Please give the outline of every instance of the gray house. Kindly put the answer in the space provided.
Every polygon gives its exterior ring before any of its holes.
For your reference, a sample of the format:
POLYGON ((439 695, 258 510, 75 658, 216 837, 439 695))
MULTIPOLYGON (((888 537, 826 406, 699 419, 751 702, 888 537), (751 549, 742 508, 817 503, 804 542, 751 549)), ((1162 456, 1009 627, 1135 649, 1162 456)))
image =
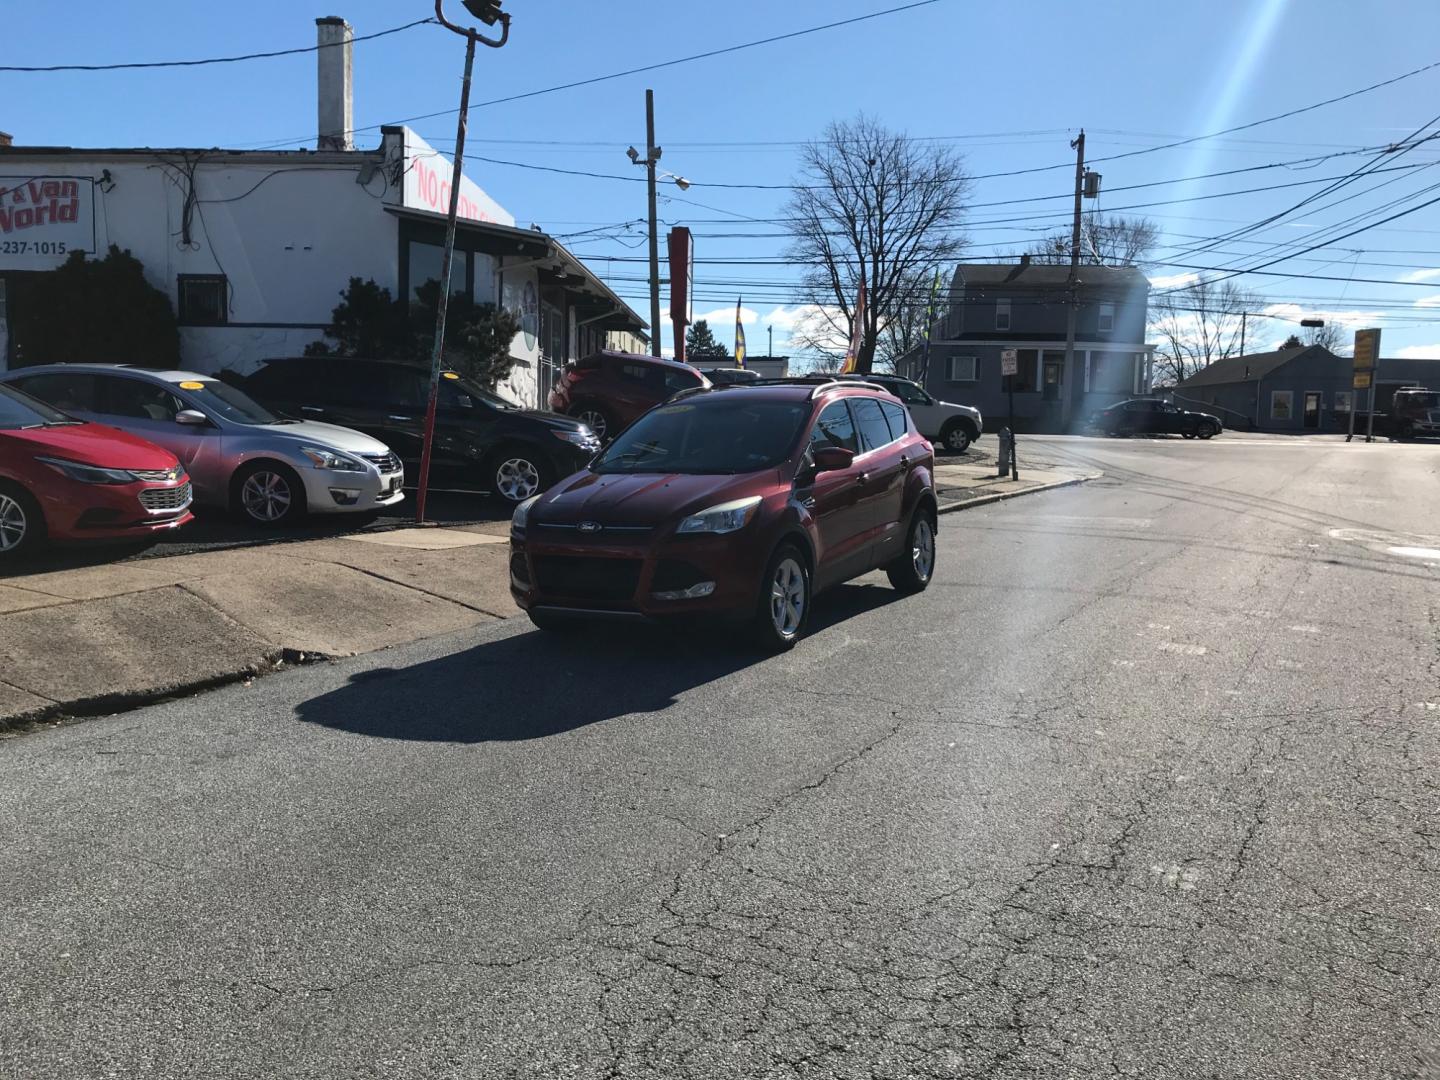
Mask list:
MULTIPOLYGON (((1180 407, 1212 412, 1230 427, 1265 430, 1334 432, 1348 430, 1351 408, 1363 414, 1370 409, 1369 390, 1353 391, 1353 362, 1318 345, 1223 358, 1175 386, 1171 395, 1180 407)), ((1387 414, 1396 388, 1417 385, 1440 389, 1440 359, 1381 358, 1377 363, 1375 383, 1375 411, 1387 414)))
POLYGON ((1081 265, 1078 276, 1076 345, 1072 364, 1067 366, 1065 345, 1068 304, 1069 265, 1040 264, 1023 257, 1018 263, 962 265, 955 270, 944 316, 935 325, 927 358, 923 346, 903 355, 897 363, 897 372, 922 383, 936 397, 980 408, 989 430, 997 430, 1007 417, 1008 399, 1001 369, 1001 350, 1016 349, 1018 364, 1013 396, 1018 431, 1059 432, 1075 429, 1092 411, 1150 391, 1154 346, 1145 343, 1149 282, 1138 268, 1081 265))

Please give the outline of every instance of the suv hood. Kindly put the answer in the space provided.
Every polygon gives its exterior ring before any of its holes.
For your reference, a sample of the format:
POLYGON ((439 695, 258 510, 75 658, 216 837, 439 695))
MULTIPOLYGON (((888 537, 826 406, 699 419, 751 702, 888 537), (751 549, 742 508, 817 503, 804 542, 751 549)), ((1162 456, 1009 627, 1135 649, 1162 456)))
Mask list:
MULTIPOLYGON (((586 470, 550 489, 533 508, 530 520, 534 523, 577 523, 591 520, 603 524, 630 524, 662 527, 707 507, 757 493, 756 473, 707 475, 667 473, 599 474, 586 470)), ((777 470, 768 470, 762 475, 775 476, 777 470)))
POLYGON ((0 429, 0 442, 9 442, 39 455, 49 455, 99 467, 142 470, 163 470, 179 466, 176 457, 168 451, 134 435, 95 422, 46 428, 0 429))
POLYGON ((939 407, 969 416, 973 419, 979 420, 981 416, 980 411, 973 407, 941 400, 937 399, 936 403, 939 407))
POLYGON ((385 454, 390 449, 378 440, 347 427, 314 421, 303 421, 295 423, 247 426, 239 430, 260 433, 298 443, 315 444, 353 454, 385 454))
POLYGON ((554 411, 523 409, 503 414, 507 416, 519 416, 531 421, 538 422, 557 430, 577 431, 585 426, 580 420, 554 411))

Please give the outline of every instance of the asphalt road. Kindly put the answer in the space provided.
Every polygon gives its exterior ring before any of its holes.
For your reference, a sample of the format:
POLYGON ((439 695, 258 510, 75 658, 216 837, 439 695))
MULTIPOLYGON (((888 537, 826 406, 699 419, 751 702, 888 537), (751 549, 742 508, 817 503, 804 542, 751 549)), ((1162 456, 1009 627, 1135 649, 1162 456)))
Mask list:
POLYGON ((903 601, 870 578, 822 601, 816 633, 788 656, 759 661, 722 641, 651 634, 548 639, 515 622, 0 743, 0 1076, 21 1078, 978 1077, 1407 1077, 1440 1074, 1440 446, 1218 439, 1213 442, 1035 440, 1021 451, 1100 463, 1105 480, 945 517, 938 580, 925 595, 903 601))

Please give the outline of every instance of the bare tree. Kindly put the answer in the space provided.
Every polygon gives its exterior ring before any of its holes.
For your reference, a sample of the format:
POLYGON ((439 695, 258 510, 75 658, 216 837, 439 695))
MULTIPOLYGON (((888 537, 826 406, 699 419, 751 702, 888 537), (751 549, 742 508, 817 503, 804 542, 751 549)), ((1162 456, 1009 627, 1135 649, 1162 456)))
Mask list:
POLYGON ((1341 325, 1327 321, 1324 326, 1306 328, 1305 337, 1305 343, 1312 346, 1319 345, 1338 355, 1346 343, 1341 325))
MULTIPOLYGON (((1160 235, 1154 223, 1147 219, 1105 215, 1097 212, 1082 217, 1080 262, 1088 264, 1114 266, 1143 266, 1147 264, 1160 235)), ((1030 253, 1033 260, 1046 263, 1069 263, 1072 243, 1072 231, 1067 229, 1048 234, 1030 253)))
POLYGON ((957 258, 965 243, 959 232, 969 185, 960 157, 944 146, 915 142, 862 115, 851 121, 831 124, 820 139, 802 149, 802 166, 785 213, 792 236, 788 255, 806 267, 800 292, 815 314, 797 329, 791 340, 834 361, 842 358, 855 326, 855 307, 862 267, 867 293, 857 366, 861 372, 871 371, 883 329, 893 324, 913 327, 911 306, 925 302, 915 289, 917 277, 957 258))
POLYGON ((1258 310, 1261 301, 1228 280, 1217 283, 1201 280, 1187 286, 1161 291, 1151 298, 1151 330, 1161 341, 1156 356, 1156 381, 1159 386, 1180 383, 1218 360, 1240 353, 1242 344, 1242 317, 1245 312, 1258 310))
MULTIPOLYGON (((875 367, 894 372, 898 359, 922 344, 925 338, 926 325, 930 318, 931 291, 934 287, 936 268, 925 267, 907 276, 899 291, 904 301, 895 305, 891 317, 883 323, 875 354, 875 367)), ((943 279, 939 288, 935 293, 933 314, 936 319, 942 315, 947 284, 943 279)))

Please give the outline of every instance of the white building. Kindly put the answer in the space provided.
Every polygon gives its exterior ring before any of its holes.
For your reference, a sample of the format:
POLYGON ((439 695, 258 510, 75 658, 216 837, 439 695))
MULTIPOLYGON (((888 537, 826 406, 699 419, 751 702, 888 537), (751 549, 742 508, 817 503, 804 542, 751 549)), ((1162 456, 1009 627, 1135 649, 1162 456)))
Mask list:
MULTIPOLYGON (((452 163, 406 127, 383 128, 379 148, 356 151, 350 141, 351 29, 342 19, 317 19, 320 43, 341 42, 318 51, 320 150, 310 151, 163 149, 90 149, 12 145, 0 137, 0 369, 24 363, 26 275, 56 268, 75 250, 102 256, 114 244, 142 261, 147 279, 170 297, 180 324, 182 361, 189 370, 246 372, 267 358, 298 354, 320 336, 350 277, 371 278, 397 296, 413 296, 416 285, 438 279, 452 163)), ((524 228, 467 176, 463 178, 453 288, 479 301, 500 303, 520 317, 523 328, 511 345, 517 365, 501 390, 521 404, 543 404, 558 365, 605 346, 643 341, 644 321, 558 242, 535 227, 524 228)))

